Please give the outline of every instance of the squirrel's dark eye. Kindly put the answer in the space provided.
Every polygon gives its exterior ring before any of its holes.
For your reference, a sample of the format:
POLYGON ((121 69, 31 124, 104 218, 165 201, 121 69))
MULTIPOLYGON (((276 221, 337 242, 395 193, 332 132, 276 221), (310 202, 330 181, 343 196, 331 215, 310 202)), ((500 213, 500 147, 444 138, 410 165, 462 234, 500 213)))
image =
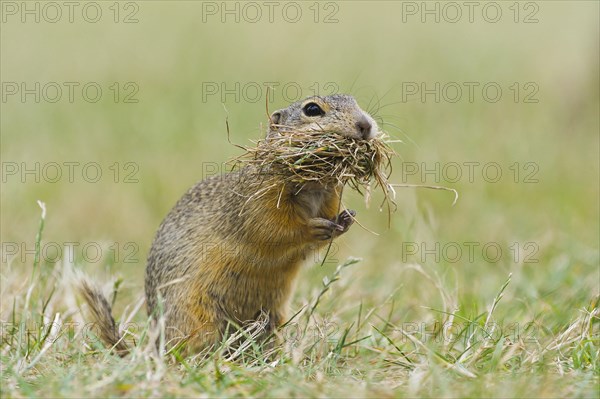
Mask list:
POLYGON ((303 107, 303 111, 305 115, 310 117, 319 116, 323 116, 325 113, 321 107, 317 104, 312 102, 307 104, 303 107))

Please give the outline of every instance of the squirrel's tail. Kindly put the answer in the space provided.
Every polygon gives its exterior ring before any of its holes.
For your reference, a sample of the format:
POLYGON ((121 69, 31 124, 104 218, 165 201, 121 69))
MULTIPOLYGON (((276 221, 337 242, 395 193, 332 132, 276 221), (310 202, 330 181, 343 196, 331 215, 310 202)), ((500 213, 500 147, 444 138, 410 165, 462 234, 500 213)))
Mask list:
POLYGON ((119 356, 123 357, 129 353, 129 349, 118 332, 112 313, 112 309, 108 300, 98 285, 81 275, 77 285, 78 290, 85 300, 88 305, 97 327, 93 331, 98 332, 100 337, 106 344, 111 346, 119 356))

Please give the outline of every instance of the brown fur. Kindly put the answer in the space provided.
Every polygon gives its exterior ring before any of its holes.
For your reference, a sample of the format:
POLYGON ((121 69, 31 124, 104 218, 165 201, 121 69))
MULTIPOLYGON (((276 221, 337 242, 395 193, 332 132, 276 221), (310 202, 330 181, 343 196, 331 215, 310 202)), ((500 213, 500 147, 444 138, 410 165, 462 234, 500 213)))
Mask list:
POLYGON ((95 283, 90 281, 83 277, 79 282, 79 291, 87 303, 95 321, 93 331, 98 332, 99 338, 113 346, 117 354, 123 356, 127 354, 129 350, 119 334, 114 320, 112 316, 112 308, 102 291, 95 283))

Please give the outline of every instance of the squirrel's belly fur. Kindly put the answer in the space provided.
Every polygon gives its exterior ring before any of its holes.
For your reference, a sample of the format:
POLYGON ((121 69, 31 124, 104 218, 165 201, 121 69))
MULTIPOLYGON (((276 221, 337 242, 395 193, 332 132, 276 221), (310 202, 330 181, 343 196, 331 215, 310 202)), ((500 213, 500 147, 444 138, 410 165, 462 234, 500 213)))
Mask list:
POLYGON ((294 187, 274 187, 258 198, 251 197, 261 188, 255 184, 260 176, 243 171, 210 178, 195 185, 179 201, 160 226, 149 255, 146 273, 146 290, 149 315, 159 316, 158 297, 162 302, 162 311, 165 319, 167 339, 189 339, 188 346, 199 348, 214 343, 219 339, 229 323, 241 325, 245 322, 255 320, 262 312, 268 316, 270 330, 284 321, 286 309, 300 265, 310 252, 325 244, 312 239, 307 221, 316 217, 333 220, 339 211, 340 201, 340 187, 306 186, 296 194, 294 187))

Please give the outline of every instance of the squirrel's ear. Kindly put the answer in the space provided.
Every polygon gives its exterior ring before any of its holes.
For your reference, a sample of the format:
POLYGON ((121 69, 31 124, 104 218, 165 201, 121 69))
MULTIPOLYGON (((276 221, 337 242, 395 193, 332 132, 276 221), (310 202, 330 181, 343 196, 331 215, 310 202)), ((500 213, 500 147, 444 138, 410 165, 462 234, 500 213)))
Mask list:
POLYGON ((282 110, 278 110, 272 113, 270 117, 270 125, 278 125, 283 124, 283 122, 285 118, 285 112, 286 112, 283 108, 282 110))

